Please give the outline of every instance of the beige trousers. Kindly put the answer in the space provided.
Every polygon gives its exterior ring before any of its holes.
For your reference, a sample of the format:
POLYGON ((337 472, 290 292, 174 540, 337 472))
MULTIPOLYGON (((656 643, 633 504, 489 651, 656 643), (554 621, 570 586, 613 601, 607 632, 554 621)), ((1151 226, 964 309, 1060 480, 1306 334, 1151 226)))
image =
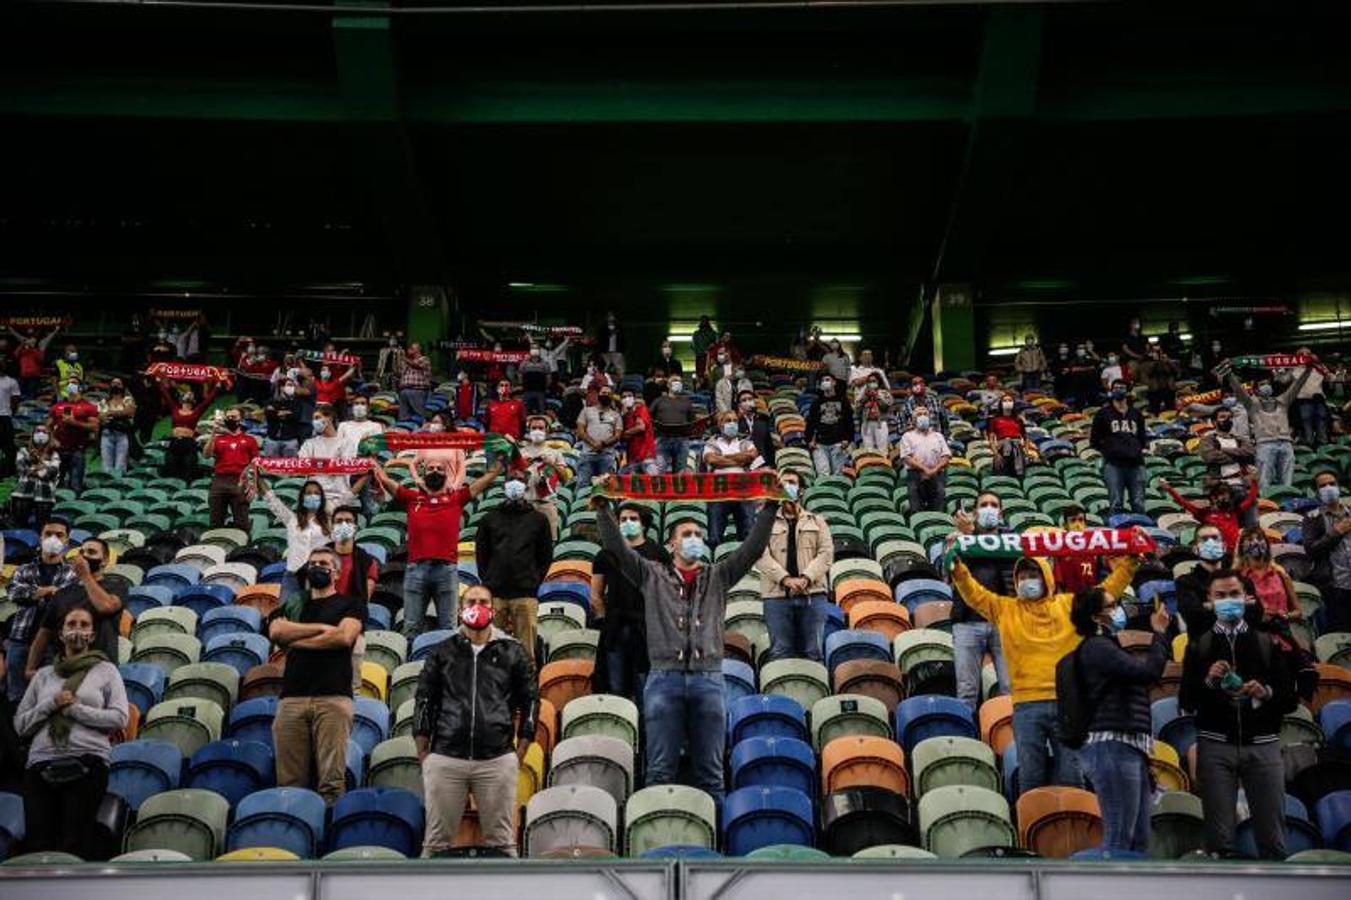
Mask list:
POLYGON ((286 697, 279 701, 272 727, 274 742, 277 785, 284 787, 308 787, 312 759, 317 765, 317 791, 330 807, 344 794, 346 787, 346 753, 353 720, 353 699, 345 696, 286 697))
POLYGON ((509 752, 491 760, 467 760, 430 753, 422 761, 423 786, 426 817, 423 856, 427 857, 451 848, 471 794, 478 809, 480 827, 485 845, 500 849, 512 856, 516 855, 515 811, 519 765, 515 752, 509 752))

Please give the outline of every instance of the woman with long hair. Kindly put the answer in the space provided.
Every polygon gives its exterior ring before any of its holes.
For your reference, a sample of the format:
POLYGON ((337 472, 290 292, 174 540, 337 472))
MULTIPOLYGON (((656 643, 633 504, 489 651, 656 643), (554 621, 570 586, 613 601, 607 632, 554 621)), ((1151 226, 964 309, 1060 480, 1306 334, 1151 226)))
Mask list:
POLYGON ((272 489, 258 468, 254 467, 254 485, 287 533, 286 567, 281 596, 283 602, 300 591, 299 571, 307 564, 312 549, 332 544, 332 531, 330 519, 326 506, 323 486, 313 479, 307 480, 302 487, 294 510, 288 508, 272 489))

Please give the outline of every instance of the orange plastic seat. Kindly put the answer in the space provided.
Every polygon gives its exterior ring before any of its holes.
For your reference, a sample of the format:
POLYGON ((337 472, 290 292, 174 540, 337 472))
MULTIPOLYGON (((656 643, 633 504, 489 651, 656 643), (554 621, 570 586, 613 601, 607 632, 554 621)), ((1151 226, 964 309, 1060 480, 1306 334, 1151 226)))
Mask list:
POLYGON ((128 703, 128 719, 125 727, 111 734, 109 738, 110 744, 118 744, 137 740, 141 715, 139 708, 133 703, 128 703))
POLYGON ((885 636, 889 644, 899 633, 911 629, 910 616, 906 607, 891 600, 884 601, 871 599, 853 603, 848 610, 849 628, 874 631, 885 636))
POLYGON ((121 613, 119 621, 119 635, 123 637, 130 637, 134 619, 129 611, 124 609, 121 613))
POLYGON ((1351 671, 1338 665, 1327 663, 1315 663, 1319 678, 1310 706, 1316 716, 1323 706, 1330 701, 1351 699, 1351 671))
POLYGON ((831 740, 822 750, 821 761, 823 792, 827 794, 850 787, 882 787, 904 795, 909 794, 910 780, 905 764, 904 751, 894 740, 877 736, 848 735, 831 740))
POLYGON ((872 578, 847 578, 840 581, 835 588, 835 601, 847 615, 854 604, 869 600, 879 600, 894 603, 894 599, 888 585, 883 581, 872 578))
POLYGON ((745 663, 753 668, 755 667, 755 658, 754 649, 749 637, 741 633, 728 630, 724 632, 724 652, 725 658, 737 660, 745 663))
POLYGON ((552 562, 546 574, 545 582, 574 581, 590 585, 592 574, 592 564, 589 560, 577 559, 567 559, 552 562))
POLYGON ((283 665, 271 661, 251 668, 245 673, 239 688, 239 701, 265 696, 275 696, 280 694, 283 686, 283 665))
POLYGON ((541 668, 539 678, 539 695, 541 699, 549 701, 555 710, 563 708, 571 700, 591 693, 591 680, 594 664, 593 660, 575 659, 552 662, 541 668))
POLYGON ((1067 858, 1077 851, 1098 846, 1102 839, 1102 821, 1098 800, 1092 793, 1078 788, 1058 786, 1046 786, 1025 792, 1019 797, 1016 806, 1020 844, 1046 858, 1067 858))
POLYGON ((947 622, 951 619, 952 601, 942 600, 936 600, 923 603, 916 607, 912 621, 915 629, 932 628, 937 625, 947 622))
MULTIPOLYGON (((471 795, 461 818, 459 826, 452 839, 451 846, 456 848, 477 847, 484 846, 484 839, 475 798, 471 795)), ((521 806, 517 805, 514 810, 513 819, 513 827, 518 837, 518 847, 520 829, 523 813, 521 806)))
POLYGON ((834 674, 834 694, 858 694, 871 697, 883 703, 887 708, 889 717, 893 717, 897 706, 905 698, 904 681, 898 668, 894 663, 877 660, 851 660, 837 665, 834 674))
POLYGON ((1013 728, 1013 707, 1011 695, 1003 695, 988 699, 980 706, 978 714, 982 741, 992 748, 997 759, 1002 759, 1005 750, 1014 739, 1013 728))
POLYGON ((547 699, 542 698, 538 701, 537 718, 537 728, 535 738, 535 742, 539 744, 544 751, 546 759, 550 756, 556 741, 558 730, 558 716, 555 705, 547 699))
POLYGON ((235 602, 238 605, 256 608, 265 620, 280 604, 280 595, 281 585, 269 583, 252 585, 242 588, 236 596, 235 602))

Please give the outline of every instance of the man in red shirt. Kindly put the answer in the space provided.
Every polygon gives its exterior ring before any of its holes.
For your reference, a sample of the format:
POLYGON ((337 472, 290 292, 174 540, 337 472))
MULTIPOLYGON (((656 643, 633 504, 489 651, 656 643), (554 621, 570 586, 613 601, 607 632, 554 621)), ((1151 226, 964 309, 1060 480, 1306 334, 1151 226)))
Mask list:
MULTIPOLYGON (((1054 576, 1058 591, 1073 593, 1084 587, 1095 587, 1102 579, 1101 568, 1098 557, 1085 556, 1055 558, 1053 568, 1054 576)), ((1088 525, 1084 509, 1077 505, 1069 505, 1062 510, 1062 524, 1065 531, 1084 531, 1088 525)))
POLYGON ((10 332, 21 342, 15 354, 19 369, 19 377, 23 396, 29 399, 35 398, 41 387, 46 349, 59 330, 58 326, 40 340, 31 335, 22 335, 11 328, 10 332))
POLYGON ((213 433, 206 446, 206 455, 214 459, 213 476, 207 493, 211 528, 224 527, 226 510, 229 506, 233 526, 249 534, 248 502, 242 480, 242 475, 253 459, 259 455, 259 446, 252 436, 242 431, 242 413, 238 407, 228 410, 220 427, 213 433))
POLYGON ((496 459, 481 477, 468 485, 452 489, 448 483, 448 463, 434 457, 423 464, 422 482, 426 489, 414 489, 403 486, 389 475, 385 469, 377 466, 372 471, 384 490, 405 507, 407 515, 407 559, 403 584, 404 621, 403 629, 410 642, 422 632, 428 599, 435 601, 438 630, 449 630, 458 605, 458 545, 463 506, 485 491, 502 471, 502 462, 496 459))
POLYGON ((50 409, 50 417, 61 466, 61 478, 78 497, 84 490, 86 458, 86 449, 99 430, 99 418, 97 406, 82 398, 81 387, 78 382, 69 382, 64 389, 64 398, 50 409))
POLYGON ((656 457, 656 440, 651 415, 641 395, 630 389, 625 389, 620 397, 623 411, 623 436, 626 440, 626 463, 621 471, 627 473, 660 474, 660 465, 656 457))
MULTIPOLYGON (((500 379, 497 384, 497 396, 487 404, 486 419, 488 431, 510 437, 515 442, 519 443, 524 433, 525 420, 527 412, 524 402, 519 398, 511 396, 512 385, 507 379, 500 379)), ((489 464, 496 462, 497 454, 487 453, 486 457, 489 464)))

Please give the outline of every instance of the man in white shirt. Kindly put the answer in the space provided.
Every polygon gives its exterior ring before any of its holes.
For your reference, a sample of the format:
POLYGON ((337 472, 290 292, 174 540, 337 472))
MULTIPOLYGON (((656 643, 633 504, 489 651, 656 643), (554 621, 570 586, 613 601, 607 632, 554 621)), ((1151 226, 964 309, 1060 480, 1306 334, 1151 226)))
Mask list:
MULTIPOLYGON (((351 402, 350 409, 351 419, 337 425, 337 436, 346 442, 347 453, 354 457, 359 455, 359 447, 362 440, 384 433, 382 424, 369 419, 369 407, 367 397, 356 397, 351 402)), ((376 507, 367 479, 362 479, 358 497, 363 511, 369 517, 375 513, 376 507)))
POLYGON ((932 426, 928 408, 916 407, 913 419, 913 428, 902 435, 898 456, 908 471, 909 513, 914 514, 921 511, 945 511, 945 470, 951 459, 951 451, 944 436, 932 426))
POLYGON ((13 422, 13 414, 17 411, 20 400, 20 384, 9 373, 7 361, 0 360, 0 478, 14 474, 17 452, 13 422))
POLYGON ((1112 354, 1107 357, 1107 365, 1102 369, 1100 379, 1102 387, 1104 391, 1110 390, 1112 384, 1124 380, 1123 370, 1116 355, 1112 354))
POLYGON ((566 470, 566 462, 560 451, 545 444, 548 438, 549 421, 545 416, 537 415, 526 418, 526 440, 519 445, 519 452, 526 465, 527 483, 527 496, 536 510, 544 514, 550 523, 551 535, 556 541, 559 525, 556 497, 561 477, 566 470))
MULTIPOLYGON (((313 416, 314 436, 303 442, 298 453, 299 458, 328 459, 350 458, 356 456, 356 446, 349 444, 348 439, 339 434, 334 423, 334 413, 331 406, 321 404, 315 408, 313 416)), ((348 475, 314 475, 313 479, 323 487, 327 506, 329 510, 354 503, 348 475)))
POLYGON ((881 368, 874 365, 872 350, 861 350, 857 363, 850 367, 849 380, 851 387, 856 391, 865 386, 870 376, 877 375, 880 379, 883 389, 890 391, 890 385, 885 373, 881 368))
MULTIPOLYGON (((740 437, 736 414, 732 412, 718 413, 716 420, 717 432, 704 443, 702 459, 706 471, 723 474, 740 473, 760 467, 764 464, 753 443, 747 439, 740 437)), ((726 518, 730 515, 735 523, 738 540, 744 540, 753 518, 754 504, 748 501, 709 501, 708 506, 708 531, 710 548, 716 548, 722 540, 726 525, 726 518)))

